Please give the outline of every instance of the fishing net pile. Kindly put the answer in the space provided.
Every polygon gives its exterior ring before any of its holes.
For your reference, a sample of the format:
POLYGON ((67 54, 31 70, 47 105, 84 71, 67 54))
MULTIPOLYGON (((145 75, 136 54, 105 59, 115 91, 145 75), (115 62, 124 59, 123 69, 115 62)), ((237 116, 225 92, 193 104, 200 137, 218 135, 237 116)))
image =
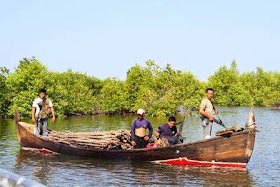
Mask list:
POLYGON ((78 147, 90 149, 98 149, 113 150, 117 150, 121 149, 124 150, 133 149, 133 146, 131 144, 131 136, 129 131, 124 130, 120 130, 119 131, 115 131, 93 132, 62 132, 50 131, 49 135, 47 136, 42 136, 42 138, 54 141, 60 143, 75 147, 78 147))

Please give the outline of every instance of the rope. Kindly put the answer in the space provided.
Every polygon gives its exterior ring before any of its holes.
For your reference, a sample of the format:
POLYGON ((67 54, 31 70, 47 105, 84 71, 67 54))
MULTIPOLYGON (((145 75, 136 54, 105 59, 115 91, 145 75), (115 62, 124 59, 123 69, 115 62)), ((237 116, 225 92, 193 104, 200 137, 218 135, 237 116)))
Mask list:
MULTIPOLYGON (((246 126, 249 127, 254 125, 257 124, 256 122, 251 122, 249 123, 247 122, 245 123, 245 128, 246 126)), ((259 123, 258 124, 259 124, 259 123)))

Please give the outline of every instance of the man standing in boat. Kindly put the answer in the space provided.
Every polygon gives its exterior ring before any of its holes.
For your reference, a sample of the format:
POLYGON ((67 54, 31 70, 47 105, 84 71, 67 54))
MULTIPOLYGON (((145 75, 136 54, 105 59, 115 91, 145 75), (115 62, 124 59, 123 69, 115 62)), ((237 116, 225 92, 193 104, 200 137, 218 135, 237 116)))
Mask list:
POLYGON ((214 89, 212 88, 207 88, 206 91, 206 96, 202 101, 200 106, 200 110, 199 111, 201 115, 202 123, 204 138, 206 139, 211 138, 212 124, 213 126, 214 119, 213 115, 218 114, 218 112, 214 107, 211 101, 211 100, 214 96, 214 89))
POLYGON ((153 131, 153 130, 152 126, 150 122, 144 118, 145 111, 142 109, 138 109, 137 112, 138 118, 132 122, 131 131, 132 142, 130 143, 136 148, 146 148, 147 145, 150 138, 151 138, 153 131), (146 129, 150 130, 148 135, 146 135, 146 129))
POLYGON ((52 102, 48 99, 46 97, 46 90, 44 89, 40 89, 39 93, 39 97, 34 100, 32 107, 32 121, 37 123, 36 129, 34 133, 37 135, 41 135, 45 136, 48 135, 48 129, 47 131, 48 122, 48 118, 50 113, 52 113, 52 121, 54 122, 56 118, 55 117, 55 113, 52 102))
POLYGON ((177 143, 178 139, 177 136, 176 119, 174 116, 170 116, 172 117, 169 117, 168 122, 163 124, 160 126, 158 128, 155 132, 155 135, 160 138, 163 138, 168 140, 169 145, 173 145, 177 143))

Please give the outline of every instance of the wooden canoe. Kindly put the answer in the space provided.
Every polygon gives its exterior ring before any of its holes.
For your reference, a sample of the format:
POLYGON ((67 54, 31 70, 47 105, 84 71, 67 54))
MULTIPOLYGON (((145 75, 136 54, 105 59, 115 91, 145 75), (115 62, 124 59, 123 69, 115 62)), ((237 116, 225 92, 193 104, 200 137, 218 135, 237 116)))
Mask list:
POLYGON ((151 161, 159 163, 182 165, 214 166, 235 167, 245 168, 250 159, 254 148, 255 136, 255 118, 252 109, 249 114, 249 119, 244 131, 233 133, 228 136, 219 136, 204 140, 183 144, 172 145, 172 146, 147 149, 117 150, 103 150, 91 148, 80 148, 41 138, 33 134, 34 125, 23 122, 21 122, 17 110, 15 117, 16 121, 17 137, 21 147, 46 150, 57 153, 72 155, 83 157, 88 157, 106 159, 151 161))

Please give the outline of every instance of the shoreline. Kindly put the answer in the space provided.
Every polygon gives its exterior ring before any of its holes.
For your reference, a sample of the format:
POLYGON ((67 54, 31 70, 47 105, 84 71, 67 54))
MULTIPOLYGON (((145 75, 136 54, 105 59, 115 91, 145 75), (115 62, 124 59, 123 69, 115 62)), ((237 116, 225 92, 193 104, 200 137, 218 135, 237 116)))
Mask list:
MULTIPOLYGON (((90 114, 74 113, 66 115, 61 115, 55 116, 58 118, 78 117, 83 116, 125 116, 136 116, 136 112, 131 112, 113 113, 109 113, 95 112, 90 114)), ((180 115, 182 116, 187 115, 191 115, 194 113, 198 112, 198 109, 193 109, 193 108, 186 112, 178 112, 175 114, 174 114, 175 116, 180 115)), ((279 110, 280 112, 280 106, 275 107, 271 106, 270 107, 258 106, 253 106, 257 108, 261 108, 269 110, 279 110)), ((226 107, 234 108, 243 107, 252 107, 250 106, 220 106, 216 105, 216 106, 221 108, 226 107)), ((6 117, 0 116, 0 120, 10 119, 14 119, 14 117, 6 117)), ((153 117, 165 117, 163 116, 154 116, 146 114, 146 116, 153 117)), ((22 119, 31 119, 31 117, 22 117, 22 119)))

